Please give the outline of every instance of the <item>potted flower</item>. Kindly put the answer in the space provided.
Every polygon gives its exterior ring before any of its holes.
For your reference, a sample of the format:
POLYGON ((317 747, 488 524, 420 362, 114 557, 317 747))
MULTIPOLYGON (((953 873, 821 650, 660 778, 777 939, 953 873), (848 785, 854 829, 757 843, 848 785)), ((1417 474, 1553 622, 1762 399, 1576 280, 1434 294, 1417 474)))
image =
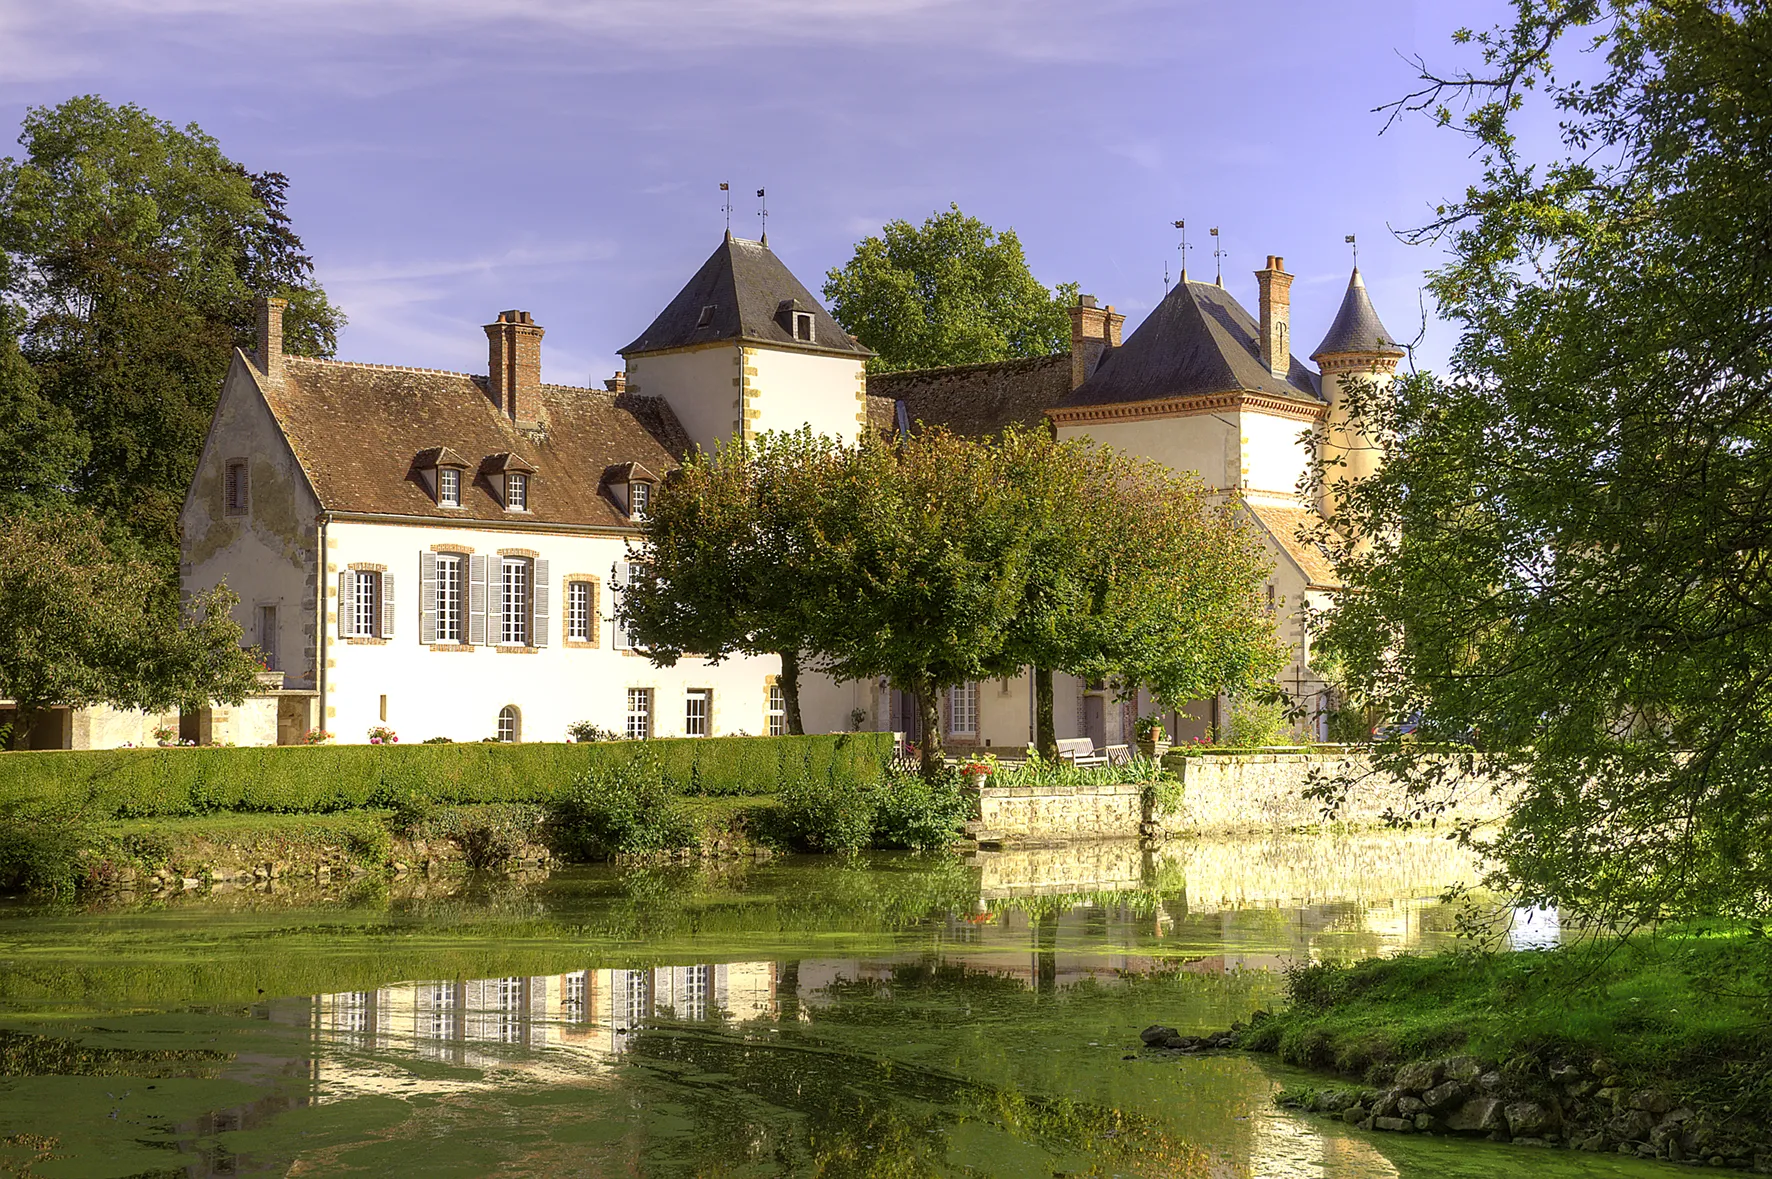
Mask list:
POLYGON ((334 734, 321 728, 316 727, 308 730, 303 739, 303 743, 309 745, 318 745, 331 744, 334 739, 334 734))
POLYGON ((368 740, 370 744, 375 745, 391 744, 398 743, 398 738, 396 732, 386 725, 372 726, 368 731, 368 740))
POLYGON ((1163 756, 1171 747, 1167 732, 1160 715, 1152 714, 1139 717, 1135 725, 1136 746, 1140 755, 1153 761, 1160 761, 1163 756))
POLYGON ((153 729, 152 734, 155 744, 160 747, 172 747, 179 745, 179 736, 176 729, 168 725, 160 725, 153 729))
POLYGON ((994 755, 986 754, 962 763, 961 770, 964 783, 969 790, 976 791, 981 790, 996 770, 996 760, 994 755))

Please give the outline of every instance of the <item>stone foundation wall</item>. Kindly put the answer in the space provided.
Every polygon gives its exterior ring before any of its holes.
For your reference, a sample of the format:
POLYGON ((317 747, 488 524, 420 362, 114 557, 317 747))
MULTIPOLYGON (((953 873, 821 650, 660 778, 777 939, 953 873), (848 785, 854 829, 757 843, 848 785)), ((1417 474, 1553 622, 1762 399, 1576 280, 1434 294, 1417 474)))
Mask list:
MULTIPOLYGON (((976 829, 981 839, 1039 842, 1212 834, 1274 833, 1324 826, 1321 803, 1303 794, 1319 778, 1355 774, 1357 781, 1335 822, 1354 829, 1382 826, 1386 812, 1405 814, 1418 805, 1391 776, 1373 771, 1365 754, 1351 751, 1171 755, 1164 765, 1181 779, 1180 805, 1154 814, 1144 814, 1142 786, 1135 784, 1077 787, 987 787, 980 792, 976 829)), ((1444 797, 1456 802, 1452 817, 1486 823, 1504 818, 1516 792, 1494 779, 1478 778, 1448 787, 1432 801, 1444 797)))
POLYGON ((1138 837, 1143 819, 1142 788, 1135 784, 1087 787, 986 787, 980 791, 978 824, 984 831, 1010 838, 1036 841, 1138 837))
MULTIPOLYGON (((1166 833, 1224 833, 1299 829, 1323 824, 1320 802, 1303 796, 1316 777, 1358 774, 1358 781, 1336 821, 1352 827, 1380 826, 1387 810, 1405 814, 1413 805, 1393 777, 1372 771, 1364 753, 1311 751, 1196 755, 1170 758, 1166 764, 1174 771, 1178 767, 1183 784, 1181 807, 1173 813, 1155 816, 1166 833)), ((1458 784, 1447 792, 1456 805, 1455 817, 1482 822, 1498 821, 1506 813, 1514 792, 1487 778, 1458 784)))

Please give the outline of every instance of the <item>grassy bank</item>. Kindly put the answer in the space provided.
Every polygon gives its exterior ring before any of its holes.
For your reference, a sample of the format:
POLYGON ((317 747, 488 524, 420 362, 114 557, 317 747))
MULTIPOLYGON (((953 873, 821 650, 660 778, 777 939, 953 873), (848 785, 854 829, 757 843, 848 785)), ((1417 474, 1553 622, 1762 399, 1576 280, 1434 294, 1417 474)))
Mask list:
POLYGON ((1348 1121, 1393 1117, 1400 1094, 1406 1115, 1426 1120, 1418 1129, 1459 1130, 1664 1157, 1742 1162, 1772 1150, 1772 951, 1763 937, 1732 933, 1651 937, 1538 952, 1462 953, 1338 964, 1313 964, 1288 975, 1289 1006, 1242 1034, 1240 1047, 1276 1053, 1286 1063, 1339 1072, 1371 1088, 1345 1091, 1348 1121), (1499 1116, 1481 1126, 1446 1125, 1454 1104, 1449 1090, 1437 1108, 1410 1106, 1414 1072, 1443 1081, 1457 1068, 1471 1072, 1457 1099, 1492 1099, 1536 1124, 1528 1135, 1499 1116))

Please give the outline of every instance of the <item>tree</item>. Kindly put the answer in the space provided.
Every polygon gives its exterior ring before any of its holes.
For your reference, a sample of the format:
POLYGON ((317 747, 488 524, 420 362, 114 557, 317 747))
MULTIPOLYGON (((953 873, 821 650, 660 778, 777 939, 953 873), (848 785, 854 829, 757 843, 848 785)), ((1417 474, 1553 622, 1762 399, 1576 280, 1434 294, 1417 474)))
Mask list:
POLYGON ((67 410, 44 399, 36 374, 18 350, 12 324, 17 317, 12 309, 0 304, 0 515, 62 502, 72 488, 76 470, 84 463, 88 445, 67 410))
POLYGON ((711 453, 697 451, 666 479, 648 506, 640 545, 630 569, 637 571, 620 596, 619 617, 654 661, 668 667, 690 652, 717 661, 733 654, 778 655, 788 732, 804 733, 798 696, 801 654, 815 649, 827 594, 818 587, 830 571, 816 532, 816 511, 823 483, 841 459, 841 446, 804 428, 795 434, 768 433, 751 442, 733 442, 711 453))
POLYGON ((1507 893, 1613 925, 1710 914, 1764 922, 1772 906, 1772 484, 1772 99, 1763 65, 1772 55, 1772 11, 1759 4, 1681 0, 1517 0, 1511 26, 1457 39, 1479 48, 1483 71, 1434 76, 1396 110, 1426 110, 1449 126, 1458 100, 1485 162, 1483 179, 1416 236, 1448 245, 1453 259, 1431 279, 1442 311, 1464 329, 1447 378, 1418 373, 1356 403, 1387 458, 1381 474, 1349 489, 1347 523, 1364 542, 1338 559, 1348 588, 1324 636, 1348 670, 1358 700, 1394 717, 1420 715, 1419 745, 1393 738, 1382 750, 1385 765, 1407 776, 1421 811, 1432 811, 1447 763, 1422 756, 1427 742, 1480 743, 1492 769, 1522 785, 1522 797, 1491 846, 1507 893), (1512 124, 1530 95, 1543 94, 1562 122, 1565 151, 1541 166, 1523 158, 1512 124), (1553 59, 1574 36, 1604 48, 1604 71, 1591 83, 1560 80, 1553 59))
POLYGON ((1041 534, 1041 559, 1031 568, 1008 640, 1011 657, 1034 670, 1036 746, 1044 757, 1057 759, 1053 672, 1117 682, 1127 691, 1147 686, 1157 699, 1173 704, 1269 681, 1283 663, 1272 621, 1256 598, 1272 567, 1231 504, 1214 504, 1196 474, 1076 441, 1058 442, 1045 431, 1008 431, 1001 440, 1002 481, 1022 488, 1023 525, 1041 534))
POLYGON ((106 542, 101 522, 89 511, 71 510, 57 513, 21 514, 0 518, 0 694, 17 705, 10 745, 27 748, 35 715, 50 706, 81 707, 97 703, 156 711, 214 700, 239 703, 253 687, 257 662, 239 646, 241 631, 229 613, 236 600, 224 587, 203 592, 181 607, 160 570, 126 539, 117 545, 106 542))
POLYGON ((932 215, 920 228, 902 219, 887 223, 880 235, 863 238, 849 263, 829 271, 823 290, 836 320, 877 355, 868 363, 872 372, 925 368, 1051 355, 1069 349, 1068 307, 1076 300, 1077 284, 1063 284, 1050 291, 1029 272, 1020 241, 1012 229, 999 233, 951 205, 948 211, 932 215))
POLYGON ((286 179, 278 173, 250 175, 194 124, 180 130, 133 105, 115 106, 85 95, 53 107, 28 110, 21 135, 23 159, 0 158, 0 297, 22 309, 21 351, 35 371, 43 400, 67 412, 86 441, 86 457, 75 472, 73 489, 80 500, 130 528, 168 568, 176 558, 176 521, 233 347, 253 347, 254 295, 275 294, 291 299, 284 336, 289 351, 330 355, 342 317, 312 280, 312 266, 285 214, 286 179))

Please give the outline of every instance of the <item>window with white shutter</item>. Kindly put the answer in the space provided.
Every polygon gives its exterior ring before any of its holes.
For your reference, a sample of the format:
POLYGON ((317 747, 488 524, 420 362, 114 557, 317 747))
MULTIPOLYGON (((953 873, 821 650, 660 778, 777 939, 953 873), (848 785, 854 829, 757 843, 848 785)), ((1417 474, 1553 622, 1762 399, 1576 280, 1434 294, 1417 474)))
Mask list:
POLYGON ((500 576, 499 645, 527 646, 531 621, 532 598, 531 591, 531 566, 528 559, 520 557, 502 557, 500 564, 500 576))
POLYGON ((433 642, 440 644, 456 645, 463 642, 464 596, 466 558, 456 554, 437 554, 434 605, 435 631, 433 642))
POLYGON ((395 635, 395 576, 390 572, 377 573, 377 588, 380 607, 379 628, 379 637, 390 640, 395 635))
POLYGON ((548 645, 550 624, 550 581, 549 562, 545 559, 537 558, 532 561, 531 612, 529 635, 531 647, 544 647, 548 645))
POLYGON ((438 558, 434 552, 420 551, 420 627, 419 640, 422 645, 431 645, 437 643, 437 584, 438 558))

